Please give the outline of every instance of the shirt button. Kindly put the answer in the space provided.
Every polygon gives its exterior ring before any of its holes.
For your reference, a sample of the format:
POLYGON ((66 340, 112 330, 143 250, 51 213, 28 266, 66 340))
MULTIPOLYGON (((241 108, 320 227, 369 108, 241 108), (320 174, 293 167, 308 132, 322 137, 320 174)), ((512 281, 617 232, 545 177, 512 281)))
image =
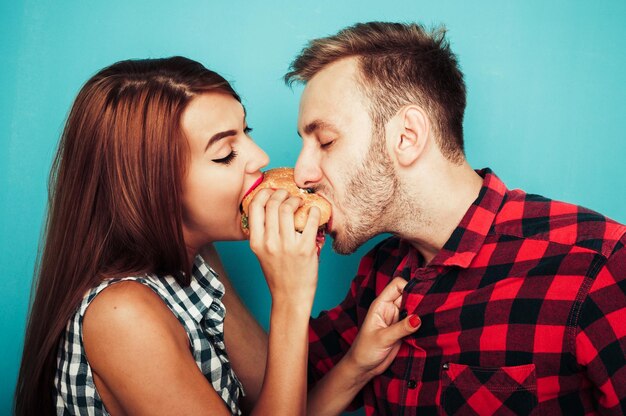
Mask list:
POLYGON ((408 313, 406 309, 401 309, 399 315, 399 320, 402 320, 408 316, 408 313))
POLYGON ((415 389, 417 385, 416 381, 413 379, 412 379, 407 382, 407 387, 410 389, 415 389))

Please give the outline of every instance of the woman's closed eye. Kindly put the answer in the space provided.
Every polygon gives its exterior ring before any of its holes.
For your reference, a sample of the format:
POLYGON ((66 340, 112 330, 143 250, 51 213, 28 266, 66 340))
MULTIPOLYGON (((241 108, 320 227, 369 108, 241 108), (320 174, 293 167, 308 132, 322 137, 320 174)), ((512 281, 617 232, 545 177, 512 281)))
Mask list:
MULTIPOLYGON (((232 147, 230 152, 227 156, 220 158, 212 159, 213 162, 227 165, 231 163, 235 158, 237 155, 237 153, 232 147)), ((249 133, 253 130, 251 127, 247 126, 243 129, 244 134, 249 135, 249 133)))
POLYGON ((237 152, 233 149, 228 155, 222 158, 214 159, 212 159, 213 162, 227 165, 231 163, 237 155, 237 152))

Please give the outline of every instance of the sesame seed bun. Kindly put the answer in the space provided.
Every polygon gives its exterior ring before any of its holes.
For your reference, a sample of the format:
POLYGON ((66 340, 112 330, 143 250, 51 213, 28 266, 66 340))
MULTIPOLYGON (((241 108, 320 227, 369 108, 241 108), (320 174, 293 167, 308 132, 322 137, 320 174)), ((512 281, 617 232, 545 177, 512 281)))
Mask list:
POLYGON ((320 196, 307 190, 299 188, 294 181, 294 169, 282 167, 268 170, 264 172, 263 181, 242 200, 242 229, 248 234, 247 220, 249 205, 256 193, 265 188, 280 189, 285 189, 293 196, 301 197, 305 203, 296 210, 294 217, 295 230, 300 232, 304 229, 308 215, 309 209, 313 206, 317 206, 321 213, 319 227, 323 226, 329 221, 331 214, 331 208, 330 204, 327 200, 320 196))

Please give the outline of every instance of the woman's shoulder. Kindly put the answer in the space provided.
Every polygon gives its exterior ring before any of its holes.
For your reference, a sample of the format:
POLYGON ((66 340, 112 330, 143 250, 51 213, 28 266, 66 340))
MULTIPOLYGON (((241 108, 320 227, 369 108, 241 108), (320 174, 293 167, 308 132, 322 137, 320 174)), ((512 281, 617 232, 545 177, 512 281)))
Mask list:
POLYGON ((110 320, 115 323, 118 319, 122 324, 126 319, 144 319, 149 318, 164 308, 167 308, 160 296, 145 283, 137 280, 122 280, 113 282, 105 282, 92 292, 94 298, 89 301, 88 307, 85 312, 85 320, 84 324, 94 321, 102 324, 106 324, 110 320))
POLYGON ((114 331, 120 335, 124 334, 130 336, 139 332, 146 332, 146 328, 156 329, 160 328, 164 330, 178 328, 185 334, 179 322, 165 302, 163 298, 150 287, 144 283, 136 280, 123 280, 110 285, 100 291, 90 303, 84 315, 83 324, 83 337, 93 334, 106 334, 106 331, 114 331))
POLYGON ((107 286, 91 302, 85 313, 82 326, 84 351, 92 370, 95 386, 107 407, 111 409, 120 408, 119 403, 125 403, 129 409, 151 409, 146 413, 154 413, 159 404, 180 401, 179 406, 204 406, 210 413, 225 410, 223 401, 214 391, 223 391, 215 387, 211 389, 212 380, 205 377, 193 356, 185 328, 160 295, 144 282, 133 280, 123 280, 107 286), (169 398, 163 400, 162 391, 175 391, 175 399, 169 398), (206 399, 211 394, 212 400, 206 399))
POLYGON ((128 359, 139 358, 146 352, 146 348, 153 348, 166 343, 183 344, 186 348, 188 341, 185 330, 161 297, 152 289, 145 284, 134 280, 126 280, 109 285, 99 293, 90 303, 84 315, 82 328, 84 346, 91 365, 97 371, 100 361, 100 354, 114 354, 114 349, 124 353, 128 359), (157 345, 151 345, 151 341, 155 341, 157 345), (106 345, 106 350, 101 347, 106 345))

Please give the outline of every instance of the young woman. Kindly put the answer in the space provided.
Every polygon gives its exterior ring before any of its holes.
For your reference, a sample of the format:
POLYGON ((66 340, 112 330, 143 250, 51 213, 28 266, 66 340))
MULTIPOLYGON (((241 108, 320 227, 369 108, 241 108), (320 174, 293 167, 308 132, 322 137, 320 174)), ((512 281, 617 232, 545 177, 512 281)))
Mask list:
MULTIPOLYGON (((79 93, 68 118, 51 175, 51 197, 44 245, 38 269, 36 293, 30 315, 16 397, 16 414, 238 414, 242 388, 225 351, 223 325, 225 310, 222 300, 225 287, 200 253, 212 253, 210 242, 245 238, 240 226, 239 204, 268 162, 268 156, 251 140, 239 96, 222 77, 191 60, 176 56, 168 59, 125 61, 106 68, 89 80, 79 93)), ((255 403, 254 413, 300 412, 306 392, 306 333, 317 277, 316 230, 320 211, 312 210, 303 234, 294 232, 293 213, 301 202, 282 191, 267 191, 255 198, 250 213, 251 245, 259 256, 273 299, 270 341, 267 376, 255 403)))
MULTIPOLYGON (((252 414, 302 415, 306 410, 307 328, 317 281, 318 264, 316 238, 320 211, 312 209, 303 233, 294 232, 293 215, 301 202, 283 190, 263 190, 254 198, 249 211, 250 245, 260 261, 272 298, 269 340, 233 294, 223 296, 229 281, 218 278, 223 269, 211 242, 242 239, 240 202, 261 176, 269 157, 251 140, 239 96, 221 76, 190 59, 176 57, 164 59, 122 61, 100 71, 79 92, 66 123, 50 178, 50 204, 15 399, 16 415, 129 414, 224 415, 241 413, 241 405, 252 414), (229 319, 225 319, 225 303, 229 304, 229 319)), ((359 335, 367 346, 349 362, 378 371, 387 367, 392 347, 372 348, 377 328, 397 321, 400 286, 389 289, 392 295, 382 303, 370 329, 359 335)), ((351 371, 338 371, 316 390, 317 403, 327 404, 351 371)))

